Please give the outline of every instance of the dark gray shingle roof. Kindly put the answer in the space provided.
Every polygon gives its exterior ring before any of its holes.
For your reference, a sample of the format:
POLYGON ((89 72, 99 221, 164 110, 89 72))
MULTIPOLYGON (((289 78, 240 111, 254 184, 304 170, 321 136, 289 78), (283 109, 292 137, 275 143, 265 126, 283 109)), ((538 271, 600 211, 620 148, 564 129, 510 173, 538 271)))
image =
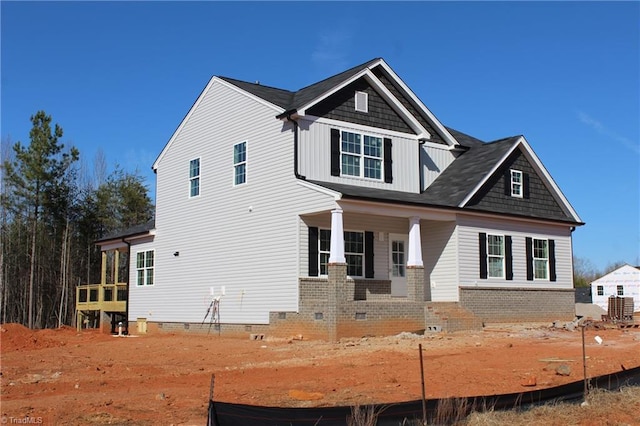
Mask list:
POLYGON ((135 236, 148 233, 151 230, 155 228, 155 219, 151 219, 145 223, 136 225, 120 231, 116 231, 111 233, 96 241, 96 243, 112 240, 135 236))
POLYGON ((256 83, 250 83, 226 77, 218 77, 248 92, 282 108, 287 112, 295 111, 298 108, 308 103, 347 80, 364 69, 381 59, 376 58, 340 73, 313 84, 305 87, 294 92, 282 89, 266 86, 256 83))

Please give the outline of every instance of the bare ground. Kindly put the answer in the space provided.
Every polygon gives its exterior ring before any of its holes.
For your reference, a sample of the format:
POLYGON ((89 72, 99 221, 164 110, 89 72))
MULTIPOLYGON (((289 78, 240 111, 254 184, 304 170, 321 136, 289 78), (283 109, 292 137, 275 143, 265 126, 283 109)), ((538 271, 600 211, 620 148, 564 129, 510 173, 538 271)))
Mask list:
MULTIPOLYGON (((536 326, 487 327, 484 331, 419 336, 406 334, 390 337, 345 339, 337 343, 289 339, 254 340, 195 334, 153 334, 121 338, 86 330, 79 334, 72 328, 32 331, 15 324, 4 324, 0 330, 1 354, 1 412, 7 422, 29 417, 41 420, 41 424, 70 424, 205 425, 211 376, 215 374, 214 399, 222 401, 262 405, 298 407, 387 403, 420 399, 421 389, 418 345, 422 343, 427 398, 457 397, 518 392, 549 387, 582 379, 582 333, 536 326), (557 375, 556 370, 561 363, 571 370, 568 376, 557 375)), ((640 366, 640 329, 587 329, 586 334, 587 376, 601 375, 640 366), (603 338, 602 344, 596 343, 595 336, 603 338)), ((607 421, 615 420, 615 414, 607 413, 607 421)))

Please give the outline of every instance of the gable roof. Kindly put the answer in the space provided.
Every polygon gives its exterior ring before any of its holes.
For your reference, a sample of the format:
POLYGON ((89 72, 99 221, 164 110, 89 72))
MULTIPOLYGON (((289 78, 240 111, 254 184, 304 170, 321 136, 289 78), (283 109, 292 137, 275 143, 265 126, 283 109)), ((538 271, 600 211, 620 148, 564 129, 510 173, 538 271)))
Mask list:
MULTIPOLYGON (((330 182, 308 181, 312 183, 337 192, 346 198, 397 203, 403 204, 456 209, 464 209, 472 198, 494 174, 514 151, 519 148, 531 160, 541 177, 551 189, 552 194, 566 214, 567 219, 560 221, 578 224, 583 224, 580 218, 553 181, 527 143, 523 136, 513 136, 486 143, 456 130, 449 129, 452 133, 459 137, 468 149, 456 158, 423 193, 411 193, 374 188, 355 186, 330 182)), ((544 216, 539 219, 549 219, 544 216)))

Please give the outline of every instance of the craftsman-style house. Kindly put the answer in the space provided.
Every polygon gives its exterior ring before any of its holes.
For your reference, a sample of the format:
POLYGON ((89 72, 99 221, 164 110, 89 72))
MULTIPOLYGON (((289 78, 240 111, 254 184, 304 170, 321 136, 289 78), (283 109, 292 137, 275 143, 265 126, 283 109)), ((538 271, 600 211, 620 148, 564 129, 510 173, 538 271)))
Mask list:
POLYGON ((329 338, 475 326, 485 322, 542 321, 573 318, 572 231, 583 223, 522 135, 486 142, 444 126, 382 59, 375 59, 295 92, 221 77, 212 77, 152 166, 157 175, 156 222, 142 232, 120 234, 100 242, 104 249, 125 248, 130 250, 127 317, 132 326, 200 330, 213 300, 217 300, 214 327, 223 331, 310 335, 329 338))

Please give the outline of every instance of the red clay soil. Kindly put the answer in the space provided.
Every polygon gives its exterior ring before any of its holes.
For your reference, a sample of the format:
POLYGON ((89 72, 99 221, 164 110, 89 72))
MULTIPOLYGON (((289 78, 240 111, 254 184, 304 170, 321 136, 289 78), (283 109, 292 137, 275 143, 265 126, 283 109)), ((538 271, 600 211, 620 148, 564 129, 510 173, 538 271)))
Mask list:
MULTIPOLYGON (((0 328, 1 356, 1 410, 4 422, 17 423, 27 417, 46 425, 66 424, 204 425, 206 420, 211 375, 215 374, 214 400, 261 405, 303 407, 395 402, 419 399, 421 395, 418 345, 422 343, 427 398, 438 398, 497 394, 540 389, 582 379, 582 333, 537 326, 490 327, 483 331, 419 336, 407 334, 378 338, 344 339, 337 343, 288 339, 253 340, 212 335, 159 333, 140 336, 116 337, 92 331, 77 332, 72 328, 32 331, 20 325, 5 324, 0 328), (569 376, 558 375, 556 370, 562 363, 570 368, 569 376)), ((640 366, 640 329, 586 330, 587 373, 590 377, 640 366), (602 344, 596 343, 595 336, 603 338, 602 344)))

